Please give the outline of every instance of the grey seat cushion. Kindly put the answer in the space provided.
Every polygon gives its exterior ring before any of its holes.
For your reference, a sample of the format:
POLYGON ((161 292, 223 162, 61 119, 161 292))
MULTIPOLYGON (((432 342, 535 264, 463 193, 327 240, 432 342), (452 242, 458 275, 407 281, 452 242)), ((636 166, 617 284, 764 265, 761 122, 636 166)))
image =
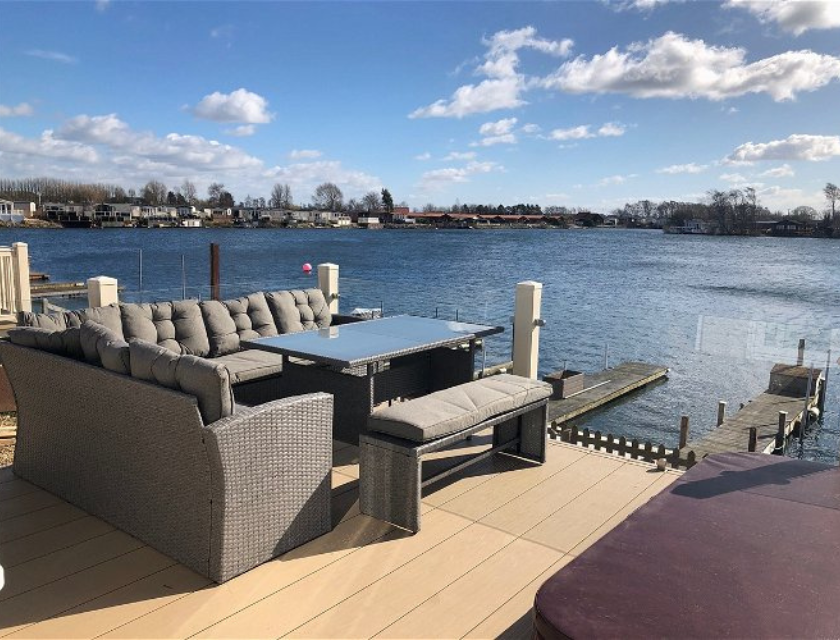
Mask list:
POLYGON ((222 302, 227 308, 236 326, 236 330, 241 340, 245 340, 278 335, 278 330, 263 292, 257 292, 247 296, 222 302))
POLYGON ((25 312, 21 312, 18 317, 18 325, 23 326, 30 326, 53 330, 64 330, 70 327, 80 327, 87 319, 99 324, 104 325, 117 334, 120 338, 125 339, 123 333, 120 309, 119 305, 113 304, 102 307, 95 307, 74 311, 52 314, 25 312))
POLYGON ((8 337, 13 344, 38 349, 59 355, 65 356, 80 360, 84 358, 84 353, 81 346, 80 327, 71 327, 64 330, 54 330, 46 328, 30 326, 12 328, 8 332, 8 337))
POLYGON ((175 353, 207 357, 210 352, 210 343, 201 310, 197 301, 193 300, 144 304, 120 304, 124 338, 129 341, 133 338, 157 344, 175 353))
POLYGON ((228 309, 222 302, 215 300, 207 300, 199 303, 209 342, 209 357, 214 358, 228 354, 232 354, 239 350, 240 340, 236 325, 228 309))
POLYGON ((132 377, 159 384, 165 387, 196 396, 200 413, 205 424, 209 424, 232 414, 234 409, 234 402, 229 373, 226 367, 209 360, 191 355, 178 355, 167 349, 155 344, 133 338, 129 344, 131 372, 132 377))
POLYGON ((233 385, 274 376, 282 372, 282 356, 278 354, 254 349, 251 349, 225 355, 215 358, 213 362, 226 366, 230 374, 233 385))
POLYGON ((115 332, 102 325, 87 319, 80 327, 80 341, 85 360, 93 364, 100 364, 108 370, 123 374, 130 375, 130 360, 129 345, 115 332))
POLYGON ((397 404, 376 412, 368 418, 368 430, 384 433, 417 442, 425 442, 458 432, 498 415, 550 397, 553 387, 545 382, 508 374, 503 374, 470 382, 443 390, 406 402, 397 404))
POLYGON ((265 298, 279 332, 282 334, 329 327, 332 320, 331 313, 321 290, 317 289, 281 291, 265 293, 265 298))

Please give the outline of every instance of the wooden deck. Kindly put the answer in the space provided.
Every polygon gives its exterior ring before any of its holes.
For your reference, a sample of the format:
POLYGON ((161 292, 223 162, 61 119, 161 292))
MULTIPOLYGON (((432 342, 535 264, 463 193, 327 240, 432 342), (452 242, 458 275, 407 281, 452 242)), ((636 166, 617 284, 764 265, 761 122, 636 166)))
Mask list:
POLYGON ((660 379, 664 378, 669 370, 665 367, 637 362, 628 362, 595 374, 587 374, 584 378, 584 391, 566 399, 549 401, 549 421, 556 426, 589 412, 660 379))
MULTIPOLYGON (((748 452, 750 427, 757 427, 757 452, 772 453, 779 426, 779 411, 787 412, 786 435, 790 435, 804 410, 805 396, 794 397, 764 392, 750 401, 732 417, 727 419, 705 436, 694 441, 689 441, 684 448, 685 451, 694 450, 698 461, 708 454, 731 452, 748 452)), ((809 406, 815 405, 818 397, 812 396, 809 400, 809 406)))
MULTIPOLYGON (((550 443, 547 464, 540 466, 499 455, 425 490, 423 528, 416 536, 358 513, 356 448, 336 443, 333 479, 334 531, 220 586, 208 581, 121 531, 0 469, 0 562, 6 570, 6 587, 0 593, 0 637, 57 638, 170 638, 387 637, 391 638, 530 637, 532 599, 541 583, 679 476, 674 472, 657 473, 650 466, 564 444, 550 443)), ((477 436, 462 448, 470 450, 488 443, 487 436, 477 436)))

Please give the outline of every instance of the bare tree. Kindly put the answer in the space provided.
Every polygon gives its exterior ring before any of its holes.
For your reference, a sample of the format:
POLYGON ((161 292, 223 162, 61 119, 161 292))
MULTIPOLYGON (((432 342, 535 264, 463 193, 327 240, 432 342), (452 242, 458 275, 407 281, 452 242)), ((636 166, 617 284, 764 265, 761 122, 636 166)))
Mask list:
POLYGON ((338 186, 330 182, 326 182, 321 184, 316 188, 312 198, 314 206, 320 209, 332 211, 339 211, 343 203, 343 194, 338 186))
POLYGON ((379 194, 374 191, 370 191, 362 197, 362 203, 365 210, 369 213, 377 211, 380 207, 381 203, 379 194))
POLYGON ((830 206, 831 219, 836 220, 836 205, 840 197, 840 187, 831 183, 827 183, 823 191, 830 206))
POLYGON ((286 210, 291 208, 293 204, 291 188, 288 184, 284 184, 276 183, 273 188, 270 200, 270 204, 272 208, 282 209, 286 210))
POLYGON ((215 182, 210 184, 207 191, 208 195, 208 199, 212 202, 219 203, 221 196, 224 191, 224 184, 215 182))
POLYGON ((167 187, 161 182, 155 180, 151 180, 143 187, 142 194, 143 199, 150 205, 159 205, 165 203, 167 196, 167 187))
POLYGON ((196 200, 196 195, 197 193, 195 185, 189 180, 185 179, 182 184, 180 188, 181 194, 188 205, 193 205, 196 200))

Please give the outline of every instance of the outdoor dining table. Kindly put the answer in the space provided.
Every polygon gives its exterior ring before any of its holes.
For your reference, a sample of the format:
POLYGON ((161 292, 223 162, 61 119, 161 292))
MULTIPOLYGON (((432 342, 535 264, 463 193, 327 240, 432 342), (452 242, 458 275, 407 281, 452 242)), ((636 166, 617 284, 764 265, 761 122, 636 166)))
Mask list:
POLYGON ((334 395, 334 438, 356 445, 359 435, 366 432, 367 419, 377 405, 400 398, 425 394, 472 380, 475 372, 475 354, 484 337, 505 331, 500 327, 414 316, 402 315, 355 322, 313 330, 243 341, 243 348, 260 349, 283 355, 281 387, 284 396, 324 390, 334 395))

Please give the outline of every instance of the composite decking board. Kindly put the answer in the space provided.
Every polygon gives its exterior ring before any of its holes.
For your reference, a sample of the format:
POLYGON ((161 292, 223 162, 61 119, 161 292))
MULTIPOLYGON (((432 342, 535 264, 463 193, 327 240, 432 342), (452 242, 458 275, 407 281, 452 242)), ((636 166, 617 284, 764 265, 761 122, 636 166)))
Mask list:
MULTIPOLYGON (((804 411, 805 397, 794 397, 778 395, 764 392, 750 401, 734 415, 725 419, 723 423, 702 437, 687 443, 684 451, 694 451, 698 460, 709 454, 732 452, 748 452, 749 431, 752 426, 757 428, 757 451, 761 452, 775 444, 775 439, 778 429, 778 415, 780 411, 788 412, 788 433, 792 423, 804 411)), ((809 404, 813 403, 813 398, 809 404)))
POLYGON ((13 474, 11 466, 7 466, 0 468, 0 484, 8 482, 16 479, 16 476, 13 474))
MULTIPOLYGON (((501 454, 426 489, 422 505, 424 521, 420 534, 411 536, 383 522, 359 514, 353 448, 339 447, 341 471, 334 473, 333 506, 337 527, 330 533, 221 585, 205 585, 204 579, 145 546, 87 569, 71 562, 69 549, 52 552, 54 559, 62 558, 50 574, 37 570, 52 581, 5 600, 0 607, 0 622, 7 608, 17 611, 5 626, 25 637, 63 637, 178 638, 192 636, 312 636, 343 621, 345 630, 335 635, 352 636, 350 628, 378 632, 392 625, 395 633, 415 628, 430 616, 436 616, 427 636, 458 631, 478 637, 520 637, 530 631, 530 606, 537 587, 586 543, 602 535, 680 474, 649 473, 652 466, 552 441, 548 447, 548 463, 540 467, 501 454), (571 517, 585 520, 572 536, 580 541, 570 554, 525 537, 530 530, 552 541, 552 525, 560 541, 571 517), (609 491, 609 504, 595 514, 586 514, 587 494, 609 491), (352 604, 377 602, 376 618, 384 625, 375 630, 363 619, 368 612, 352 604), (148 553, 164 565, 129 560, 138 552, 148 553), (468 550, 486 536, 490 541, 486 552, 468 550), (527 549, 528 562, 516 563, 520 550, 527 549), (514 524, 522 512, 517 503, 523 502, 526 522, 514 524), (463 598, 462 607, 449 607, 452 598, 463 598)), ((26 537, 86 514, 62 503, 9 520, 26 537), (45 518, 51 511, 65 518, 45 518)), ((49 555, 18 565, 45 566, 49 555)), ((94 538, 70 548, 80 550, 96 543, 94 538)), ((486 438, 476 438, 466 449, 486 444, 486 438)), ((105 536, 125 535, 115 531, 105 536)))
POLYGON ((665 367, 643 363, 630 362, 593 374, 584 374, 584 391, 569 398, 549 401, 549 422, 560 424, 581 416, 666 376, 669 370, 665 367))
POLYGON ((37 488, 34 491, 0 502, 0 523, 61 503, 61 499, 54 495, 37 488))
POLYGON ((39 488, 21 479, 15 478, 6 482, 0 483, 0 502, 8 499, 13 498, 37 491, 39 488))
MULTIPOLYGON (((0 563, 7 569, 40 557, 52 554, 61 550, 73 547, 77 544, 93 538, 97 538, 114 530, 113 526, 95 517, 87 516, 16 540, 4 543, 0 547, 0 563)), ((0 592, 1 600, 5 592, 0 592)))
POLYGON ((23 515, 4 521, 0 527, 0 545, 58 526, 77 519, 88 517, 87 513, 76 507, 65 502, 60 502, 53 506, 23 515))

